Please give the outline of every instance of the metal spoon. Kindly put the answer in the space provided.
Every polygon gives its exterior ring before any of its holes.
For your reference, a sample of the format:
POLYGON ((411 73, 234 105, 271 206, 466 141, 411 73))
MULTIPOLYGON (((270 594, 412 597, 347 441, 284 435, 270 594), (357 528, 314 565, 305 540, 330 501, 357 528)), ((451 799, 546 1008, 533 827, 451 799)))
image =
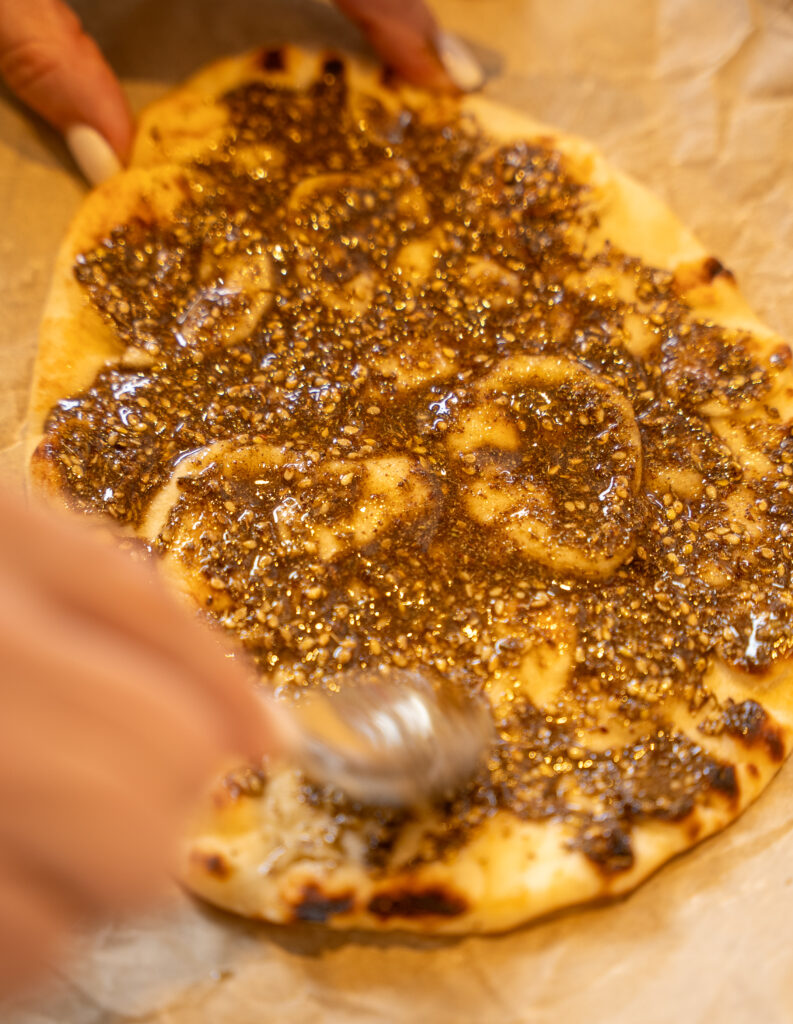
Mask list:
POLYGON ((292 704, 268 699, 280 743, 282 758, 300 769, 311 780, 340 789, 353 800, 369 805, 412 806, 456 790, 470 778, 493 744, 494 724, 487 700, 464 695, 450 685, 434 686, 427 675, 417 670, 384 669, 345 672, 338 691, 310 691, 292 704))

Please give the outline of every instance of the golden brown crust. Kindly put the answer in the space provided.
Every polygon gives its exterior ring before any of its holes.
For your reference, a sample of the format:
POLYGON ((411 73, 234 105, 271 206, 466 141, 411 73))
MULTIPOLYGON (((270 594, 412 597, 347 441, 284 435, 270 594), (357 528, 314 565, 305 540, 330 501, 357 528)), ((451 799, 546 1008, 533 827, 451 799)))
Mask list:
MULTIPOLYGON (((264 792, 219 784, 185 847, 181 874, 190 889, 222 907, 274 921, 317 920, 336 928, 411 929, 442 933, 503 930, 568 905, 626 893, 671 857, 731 822, 767 786, 790 747, 793 710, 790 663, 749 675, 716 660, 710 668, 710 687, 720 700, 749 707, 761 699, 763 708, 716 735, 704 729, 708 709, 695 716, 682 706, 671 715, 675 727, 724 765, 703 800, 679 820, 635 821, 631 834, 632 859, 621 858, 623 836, 606 828, 582 839, 569 822, 561 820, 525 821, 506 810, 497 810, 459 848, 412 867, 408 852, 393 859, 385 875, 371 870, 353 837, 343 849, 327 845, 328 812, 307 802, 293 773, 277 772, 264 792)), ((118 359, 119 346, 111 330, 90 305, 71 273, 76 255, 98 243, 116 224, 131 218, 165 219, 189 187, 192 162, 210 154, 223 142, 228 125, 218 98, 231 88, 254 80, 297 87, 309 84, 331 62, 342 63, 353 93, 376 95, 386 105, 398 106, 407 98, 424 107, 432 102, 413 90, 395 86, 373 66, 329 52, 279 46, 213 65, 143 113, 133 155, 133 168, 96 191, 85 203, 60 253, 43 327, 31 408, 30 429, 36 441, 52 404, 87 385, 107 359, 118 359)), ((750 334, 746 343, 759 366, 773 369, 775 388, 770 398, 784 421, 793 416, 793 377, 788 346, 752 314, 733 278, 658 199, 609 164, 594 147, 477 97, 462 101, 463 109, 486 124, 495 140, 538 140, 563 152, 573 173, 586 188, 598 215, 598 229, 582 241, 594 251, 606 240, 649 264, 672 272, 678 293, 699 317, 750 334)), ((31 467, 35 484, 54 495, 63 491, 60 471, 45 442, 38 445, 31 467)), ((717 430, 724 408, 716 395, 705 410, 717 430)), ((442 123, 446 108, 439 102, 429 115, 442 123)), ((761 402, 749 411, 761 420, 769 415, 761 402)), ((438 812, 429 810, 427 820, 439 826, 438 812)), ((652 345, 652 338, 636 339, 636 345, 652 345)), ((427 821, 418 821, 413 830, 417 836, 427 821)), ((403 841, 409 848, 412 833, 408 827, 403 841)))

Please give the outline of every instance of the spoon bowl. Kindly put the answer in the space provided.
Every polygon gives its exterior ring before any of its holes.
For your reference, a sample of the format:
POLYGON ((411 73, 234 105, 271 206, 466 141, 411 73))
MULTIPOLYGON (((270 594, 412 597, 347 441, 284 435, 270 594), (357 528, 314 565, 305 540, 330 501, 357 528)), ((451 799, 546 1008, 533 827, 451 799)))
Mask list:
POLYGON ((445 681, 436 683, 420 670, 394 669, 346 671, 338 690, 312 690, 290 705, 272 702, 285 757, 313 781, 339 789, 354 801, 369 805, 414 806, 453 792, 471 778, 493 744, 495 733, 490 705, 485 698, 468 695, 445 681))

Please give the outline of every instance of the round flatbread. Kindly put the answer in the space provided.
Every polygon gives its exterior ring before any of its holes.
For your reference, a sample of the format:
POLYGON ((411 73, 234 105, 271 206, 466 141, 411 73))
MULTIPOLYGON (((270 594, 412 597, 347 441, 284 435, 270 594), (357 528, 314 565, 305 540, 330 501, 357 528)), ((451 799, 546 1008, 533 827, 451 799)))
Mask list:
POLYGON ((382 70, 341 54, 278 47, 215 64, 143 113, 130 169, 89 195, 62 249, 43 326, 31 411, 35 485, 85 511, 107 515, 147 540, 169 578, 201 614, 235 637, 284 701, 315 687, 344 686, 344 673, 357 665, 415 667, 490 699, 498 736, 488 762, 462 791, 412 811, 361 807, 286 770, 248 766, 219 781, 185 843, 181 872, 187 887, 221 907, 273 921, 446 932, 503 930, 563 906, 627 892, 669 858, 731 822, 769 782, 789 750, 791 732, 793 385, 789 347, 750 312, 731 276, 652 194, 615 169, 591 146, 480 98, 438 98, 400 85, 382 70))

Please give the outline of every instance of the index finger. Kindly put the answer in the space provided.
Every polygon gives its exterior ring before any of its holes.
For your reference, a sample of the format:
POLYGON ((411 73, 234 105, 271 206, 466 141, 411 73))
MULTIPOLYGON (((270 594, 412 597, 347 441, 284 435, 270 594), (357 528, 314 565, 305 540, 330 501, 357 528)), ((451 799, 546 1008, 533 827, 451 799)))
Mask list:
POLYGON ((118 550, 111 539, 96 537, 97 531, 75 517, 33 505, 26 507, 6 494, 0 494, 0 565, 5 573, 17 575, 49 602, 57 604, 96 628, 140 644, 143 649, 169 660, 180 669, 178 679, 188 672, 195 688, 216 710, 218 722, 227 724, 234 743, 248 748, 240 753, 260 754, 268 739, 263 733, 264 715, 252 681, 253 673, 245 668, 244 659, 236 660, 218 632, 199 620, 181 605, 156 572, 152 563, 137 564, 128 553, 118 550))

